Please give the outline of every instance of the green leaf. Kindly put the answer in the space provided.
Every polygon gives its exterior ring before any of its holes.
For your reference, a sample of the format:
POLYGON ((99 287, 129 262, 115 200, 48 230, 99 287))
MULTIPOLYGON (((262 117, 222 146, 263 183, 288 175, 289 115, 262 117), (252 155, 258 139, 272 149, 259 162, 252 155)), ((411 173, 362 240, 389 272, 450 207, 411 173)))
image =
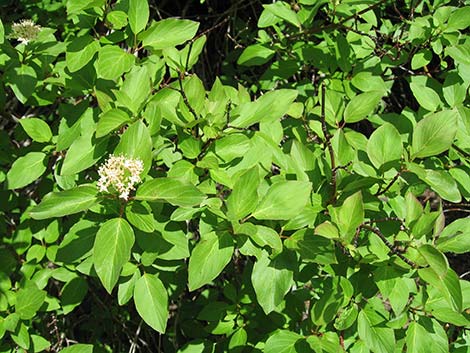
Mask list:
POLYGON ((458 277, 452 269, 448 269, 445 274, 440 273, 433 266, 428 268, 423 268, 418 270, 418 274, 420 278, 438 290, 451 306, 454 311, 461 312, 462 308, 462 293, 460 283, 458 277))
POLYGON ((46 171, 47 167, 47 157, 44 153, 40 152, 31 152, 17 159, 12 165, 6 176, 9 190, 21 188, 30 184, 36 180, 46 171))
POLYGON ((340 207, 333 209, 332 217, 339 229, 342 238, 346 239, 346 242, 349 242, 354 236, 356 232, 357 227, 363 223, 364 219, 364 206, 361 192, 360 191, 352 195, 347 198, 340 207))
POLYGON ((391 353, 395 352, 395 340, 394 333, 393 329, 373 324, 368 316, 364 311, 360 311, 358 317, 357 321, 359 337, 364 341, 370 350, 376 353, 391 353))
POLYGON ((255 44, 249 46, 244 49, 237 61, 237 65, 250 66, 257 66, 265 64, 267 62, 274 56, 275 52, 274 50, 264 45, 260 44, 255 44))
POLYGON ((414 321, 410 323, 406 332, 406 336, 407 352, 412 353, 424 353, 428 352, 429 348, 429 342, 431 342, 429 335, 424 327, 423 327, 414 321))
POLYGON ((119 128, 126 123, 131 121, 130 115, 123 110, 117 108, 113 108, 101 114, 97 125, 95 137, 99 138, 105 136, 111 132, 119 128))
POLYGON ((129 261, 133 244, 135 239, 133 230, 129 224, 123 218, 115 218, 107 221, 98 230, 93 248, 93 262, 96 272, 107 292, 111 294, 112 290, 118 281, 123 265, 129 261))
POLYGON ((210 282, 218 276, 230 261, 233 253, 233 241, 230 234, 227 232, 210 232, 212 233, 205 234, 201 241, 196 245, 192 252, 189 260, 188 273, 189 273, 188 286, 190 291, 197 289, 210 282))
POLYGON ((235 183, 232 192, 227 200, 227 205, 228 215, 231 220, 239 220, 245 217, 255 209, 258 203, 258 197, 257 190, 261 180, 259 175, 259 171, 257 165, 242 174, 235 183))
POLYGON ((46 297, 46 292, 37 288, 36 284, 31 284, 27 287, 19 290, 16 294, 16 298, 15 311, 19 315, 21 319, 26 320, 32 319, 36 314, 36 313, 43 304, 46 297))
POLYGON ((427 170, 424 178, 420 178, 424 181, 445 200, 455 203, 461 202, 461 195, 457 184, 455 180, 449 175, 447 171, 441 170, 434 170, 431 169, 427 170))
POLYGON ((133 33, 137 34, 144 30, 147 24, 149 17, 149 6, 147 0, 129 0, 129 5, 128 18, 130 27, 133 33))
POLYGON ((89 344, 75 344, 73 345, 68 347, 61 350, 60 353, 93 353, 93 345, 89 344))
POLYGON ((412 158, 423 158, 439 154, 449 149, 453 142, 457 131, 458 123, 457 125, 458 112, 451 110, 447 110, 432 114, 419 121, 414 130, 413 129, 412 146, 412 158))
POLYGON ((357 122, 366 118, 373 112, 380 101, 384 93, 383 91, 372 91, 368 92, 362 93, 353 97, 347 105, 344 111, 344 121, 347 123, 352 123, 357 122))
POLYGON ((4 28, 3 23, 0 18, 0 44, 3 44, 4 42, 5 37, 4 32, 4 28))
POLYGON ((40 119, 36 118, 26 118, 18 120, 25 131, 34 141, 39 142, 49 142, 53 136, 50 128, 48 124, 44 121, 40 119))
POLYGON ((107 151, 108 141, 108 137, 97 139, 90 133, 81 136, 71 144, 68 150, 61 169, 61 174, 63 176, 76 174, 94 165, 107 151))
POLYGON ((297 252, 304 261, 308 262, 312 262, 325 265, 337 263, 335 252, 335 246, 332 241, 321 236, 314 234, 313 230, 309 229, 302 229, 297 231, 287 239, 284 243, 286 247, 297 252))
POLYGON ((352 78, 351 82, 354 86, 364 92, 375 91, 380 91, 385 93, 387 90, 387 86, 381 76, 377 76, 370 72, 366 71, 360 71, 352 78))
POLYGON ((424 257, 426 261, 439 277, 444 277, 449 269, 449 266, 446 258, 441 252, 431 245, 427 244, 422 244, 418 249, 419 253, 424 257))
POLYGON ((446 76, 445 80, 442 87, 444 97, 449 106, 453 108, 461 104, 465 101, 468 85, 457 72, 449 72, 446 76))
POLYGON ((114 10, 115 11, 110 11, 106 16, 106 20, 111 24, 114 29, 120 29, 127 25, 128 21, 128 16, 124 11, 114 10))
POLYGON ((81 304, 86 295, 88 290, 88 286, 87 282, 84 278, 80 277, 76 277, 66 283, 62 289, 60 297, 64 315, 66 315, 75 309, 79 305, 81 304))
POLYGON ((114 154, 118 155, 121 154, 127 157, 141 159, 144 165, 144 169, 141 175, 141 177, 145 176, 150 169, 152 161, 152 140, 147 126, 140 120, 139 120, 127 128, 126 132, 121 137, 121 139, 118 145, 114 150, 114 154))
POLYGON ((147 204, 143 204, 139 202, 133 202, 126 204, 126 216, 130 223, 135 227, 144 232, 150 233, 155 230, 155 225, 154 227, 155 220, 152 213, 150 208, 147 204))
POLYGON ((14 333, 12 332, 10 335, 13 341, 20 347, 26 350, 26 351, 29 349, 30 345, 30 336, 28 331, 28 327, 23 322, 19 322, 19 329, 16 329, 14 333))
POLYGON ((260 122, 264 122, 268 123, 279 119, 286 114, 297 97, 298 93, 296 90, 286 89, 281 89, 268 92, 254 102, 243 104, 233 110, 233 115, 237 116, 230 125, 242 128, 247 127, 260 122))
POLYGON ((464 218, 462 219, 458 219, 447 225, 441 233, 436 243, 437 249, 443 252, 453 252, 459 254, 470 252, 470 218, 464 218))
POLYGON ((388 162, 398 160, 401 158, 402 152, 402 144, 400 134, 394 126, 388 123, 385 123, 372 133, 367 144, 367 154, 373 165, 378 169, 388 162))
POLYGON ((36 352, 40 352, 48 349, 51 345, 51 344, 49 341, 42 337, 37 335, 32 334, 30 336, 32 344, 33 351, 36 352))
POLYGON ((92 206, 98 202, 97 194, 97 190, 95 186, 87 185, 82 185, 71 189, 59 192, 53 192, 45 196, 39 205, 35 206, 30 212, 31 217, 38 220, 56 217, 61 217, 72 214, 88 210, 92 206))
POLYGON ((260 220, 268 219, 271 220, 288 220, 296 216, 307 204, 309 202, 312 186, 310 182, 300 181, 280 181, 270 186, 266 194, 256 209, 253 213, 254 217, 260 220))
POLYGON ((159 278, 154 275, 146 273, 136 281, 134 292, 134 300, 137 311, 146 323, 158 332, 163 333, 165 332, 168 316, 168 295, 165 287, 159 278))
POLYGON ((275 3, 267 5, 263 5, 263 7, 277 17, 286 21, 292 24, 297 27, 301 28, 301 24, 299 18, 296 13, 291 9, 289 4, 283 1, 276 1, 275 3))
POLYGON ((84 36, 78 37, 72 40, 67 47, 66 52, 66 64, 69 71, 73 73, 79 70, 91 61, 95 54, 100 48, 99 41, 95 40, 89 34, 84 36))
POLYGON ((269 337, 265 344, 264 351, 266 353, 301 353, 296 348, 297 343, 304 338, 299 334, 291 331, 281 330, 269 337))
POLYGON ((469 6, 465 6, 455 10, 450 16, 448 20, 447 25, 446 31, 458 30, 462 30, 465 29, 470 26, 470 24, 468 20, 470 16, 470 8, 469 6))
POLYGON ((158 201, 166 201, 175 206, 190 207, 198 205, 207 197, 193 185, 182 181, 178 179, 168 178, 157 178, 146 182, 139 187, 137 191, 136 198, 137 200, 141 200, 153 202, 158 201))
POLYGON ((154 23, 144 32, 138 38, 143 41, 143 46, 152 48, 158 50, 173 47, 184 43, 194 37, 200 24, 194 21, 169 18, 154 23))
POLYGON ((15 67, 11 70, 7 71, 3 82, 7 82, 11 87, 15 95, 20 102, 24 104, 33 93, 35 91, 36 85, 38 81, 36 71, 30 66, 26 65, 22 65, 19 67, 15 67))
POLYGON ((273 254, 278 254, 282 251, 283 245, 280 236, 274 229, 260 225, 255 225, 249 222, 246 222, 239 225, 236 229, 236 234, 244 234, 249 236, 252 241, 261 247, 268 246, 273 250, 273 254))
POLYGON ((268 256, 267 252, 263 251, 262 255, 254 265, 251 277, 251 281, 256 294, 257 300, 265 313, 268 314, 274 310, 283 300, 285 295, 291 287, 293 279, 293 272, 291 268, 296 262, 295 255, 290 252, 284 252, 277 256, 272 261, 268 256))
POLYGON ((432 57, 432 52, 428 49, 423 49, 414 54, 411 62, 411 66, 412 70, 416 70, 426 65, 431 61, 432 57))
POLYGON ((134 63, 135 59, 133 55, 126 52, 118 46, 112 45, 108 45, 101 48, 98 54, 98 58, 95 64, 98 76, 105 79, 114 80, 116 79, 126 72, 129 71, 134 63))
POLYGON ((414 96, 420 105, 425 109, 429 111, 434 112, 442 105, 442 103, 437 92, 431 88, 416 82, 411 82, 410 87, 414 96))

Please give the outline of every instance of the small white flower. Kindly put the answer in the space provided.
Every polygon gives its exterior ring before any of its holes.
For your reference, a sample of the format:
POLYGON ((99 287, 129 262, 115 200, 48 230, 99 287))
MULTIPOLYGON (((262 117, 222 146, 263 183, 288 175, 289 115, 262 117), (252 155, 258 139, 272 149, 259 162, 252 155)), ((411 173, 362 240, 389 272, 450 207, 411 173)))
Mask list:
POLYGON ((13 23, 11 29, 12 27, 12 33, 10 34, 10 38, 14 38, 23 43, 26 44, 30 41, 36 39, 38 35, 41 30, 41 26, 36 24, 31 20, 22 20, 18 23, 13 23))
POLYGON ((139 159, 128 158, 123 156, 117 156, 111 155, 104 164, 99 167, 98 172, 100 178, 97 184, 99 188, 100 192, 110 192, 117 191, 122 199, 128 200, 130 191, 135 190, 134 185, 141 182, 140 174, 141 174, 144 168, 143 162, 139 159))

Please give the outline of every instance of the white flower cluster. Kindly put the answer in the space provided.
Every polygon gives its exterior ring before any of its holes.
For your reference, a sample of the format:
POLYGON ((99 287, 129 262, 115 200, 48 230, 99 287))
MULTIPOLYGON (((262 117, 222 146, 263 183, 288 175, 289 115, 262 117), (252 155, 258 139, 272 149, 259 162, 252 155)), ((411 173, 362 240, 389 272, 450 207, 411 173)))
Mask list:
POLYGON ((31 20, 22 20, 18 23, 13 23, 11 29, 12 27, 12 32, 10 36, 12 38, 14 38, 23 43, 26 44, 30 41, 36 39, 38 35, 41 30, 41 26, 37 25, 31 20))
POLYGON ((141 174, 144 168, 143 162, 139 159, 128 158, 121 155, 117 156, 111 155, 103 165, 101 165, 98 171, 100 178, 97 184, 99 188, 100 192, 117 192, 120 194, 120 198, 128 200, 130 191, 134 190, 134 184, 141 182, 140 174, 141 174))

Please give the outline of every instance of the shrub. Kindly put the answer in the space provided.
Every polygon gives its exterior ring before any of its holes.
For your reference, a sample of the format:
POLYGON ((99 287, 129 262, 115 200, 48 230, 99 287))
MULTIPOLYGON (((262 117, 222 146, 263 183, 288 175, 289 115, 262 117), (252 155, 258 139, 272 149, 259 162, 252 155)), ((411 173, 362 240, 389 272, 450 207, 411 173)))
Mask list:
POLYGON ((466 254, 470 249, 469 219, 464 217, 470 192, 469 162, 470 140, 468 3, 439 0, 411 1, 278 1, 262 6, 255 30, 238 18, 225 20, 202 32, 197 21, 177 18, 150 20, 160 12, 145 0, 44 1, 22 4, 33 20, 14 21, 5 16, 0 23, 2 120, 0 180, 1 184, 0 309, 1 352, 136 352, 378 352, 465 352, 469 343, 470 285, 465 272, 452 254, 466 254), (194 71, 210 33, 216 33, 225 22, 248 32, 234 40, 241 49, 228 50, 222 76, 207 84, 194 71))

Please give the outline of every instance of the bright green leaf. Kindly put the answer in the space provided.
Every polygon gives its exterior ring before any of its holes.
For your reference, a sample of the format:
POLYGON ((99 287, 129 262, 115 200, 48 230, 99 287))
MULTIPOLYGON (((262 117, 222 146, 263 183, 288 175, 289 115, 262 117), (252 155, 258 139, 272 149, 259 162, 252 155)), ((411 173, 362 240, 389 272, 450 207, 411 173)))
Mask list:
POLYGON ((131 249, 134 243, 134 232, 130 225, 123 218, 115 218, 107 221, 101 226, 97 233, 93 249, 93 263, 97 274, 106 290, 111 293, 119 278, 122 267, 130 259, 131 249))
POLYGON ((97 125, 96 132, 96 137, 99 138, 105 136, 111 132, 117 129, 126 123, 130 122, 131 120, 130 116, 125 111, 118 108, 113 108, 101 114, 97 125))
POLYGON ((82 185, 71 189, 59 192, 53 192, 45 196, 39 205, 32 208, 29 215, 34 219, 44 219, 56 217, 60 217, 80 212, 87 210, 98 202, 96 187, 88 185, 82 185))
POLYGON ((149 17, 149 6, 147 0, 129 0, 129 5, 128 18, 130 27, 133 33, 137 34, 144 30, 147 24, 149 17))
POLYGON ((402 153, 402 144, 400 135, 396 128, 393 125, 386 123, 373 132, 369 139, 367 146, 367 154, 372 163, 377 169, 381 167, 386 163, 391 161, 400 160, 402 153))
POLYGON ((16 295, 16 299, 15 310, 19 315, 21 319, 26 320, 33 318, 36 314, 36 313, 43 304, 46 297, 46 292, 37 288, 37 286, 32 284, 25 288, 19 290, 16 295))
POLYGON ((357 122, 366 118, 372 113, 373 113, 380 101, 384 93, 383 91, 372 91, 355 95, 347 105, 344 111, 344 121, 348 123, 352 123, 357 122))
POLYGON ((28 135, 36 142, 49 142, 52 137, 52 132, 48 124, 44 121, 40 119, 36 118, 25 118, 19 120, 19 122, 28 135))
POLYGON ((228 215, 231 220, 239 220, 246 216, 256 208, 258 201, 257 189, 260 183, 260 178, 257 165, 242 174, 235 183, 232 192, 227 200, 228 215))
POLYGON ((230 261, 233 253, 233 241, 230 234, 226 232, 213 232, 204 235, 202 239, 193 250, 190 256, 188 270, 189 274, 188 285, 190 291, 197 289, 215 279, 230 261))
POLYGON ((17 159, 12 165, 6 176, 9 190, 21 188, 30 184, 36 180, 46 171, 47 165, 47 157, 44 153, 40 152, 30 152, 27 154, 17 159))
POLYGON ((145 47, 151 47, 156 50, 173 47, 184 43, 194 37, 199 27, 199 23, 192 21, 172 18, 168 18, 154 23, 138 37, 142 40, 145 47))
POLYGON ((157 178, 146 182, 139 187, 137 191, 136 198, 138 200, 142 200, 151 202, 160 201, 166 201, 175 206, 189 207, 198 205, 207 197, 193 185, 182 181, 178 179, 168 178, 157 178))
POLYGON ((129 71, 134 63, 135 59, 133 55, 126 52, 118 46, 112 45, 108 45, 101 48, 98 53, 98 59, 95 63, 96 68, 98 76, 105 79, 114 80, 116 79, 126 72, 129 71))
POLYGON ((137 311, 146 323, 158 332, 163 333, 165 332, 168 316, 168 295, 165 287, 159 278, 154 275, 148 274, 146 273, 136 281, 134 292, 134 300, 137 311))
POLYGON ((135 124, 130 125, 123 135, 121 135, 121 139, 114 151, 115 156, 121 154, 127 157, 139 159, 144 163, 144 169, 140 177, 145 176, 150 169, 152 162, 152 140, 147 126, 140 120, 134 123, 135 124))
POLYGON ((254 217, 260 220, 269 219, 284 220, 288 220, 294 217, 306 206, 309 201, 312 188, 311 183, 302 181, 282 181, 271 185, 266 194, 256 209, 253 213, 254 217))
POLYGON ((256 294, 257 300, 265 313, 268 314, 274 310, 283 300, 285 295, 291 287, 293 279, 293 274, 292 267, 296 262, 294 253, 284 252, 277 256, 272 261, 264 250, 260 259, 254 264, 251 279, 252 284, 256 294))
POLYGON ((412 146, 412 158, 423 158, 439 154, 449 149, 453 142, 456 134, 458 125, 457 122, 458 115, 457 111, 447 110, 432 114, 419 121, 414 130, 413 129, 412 146))
POLYGON ((274 50, 264 45, 260 44, 255 44, 249 46, 244 49, 237 61, 237 65, 250 66, 257 66, 265 64, 267 62, 274 56, 275 52, 274 50))

